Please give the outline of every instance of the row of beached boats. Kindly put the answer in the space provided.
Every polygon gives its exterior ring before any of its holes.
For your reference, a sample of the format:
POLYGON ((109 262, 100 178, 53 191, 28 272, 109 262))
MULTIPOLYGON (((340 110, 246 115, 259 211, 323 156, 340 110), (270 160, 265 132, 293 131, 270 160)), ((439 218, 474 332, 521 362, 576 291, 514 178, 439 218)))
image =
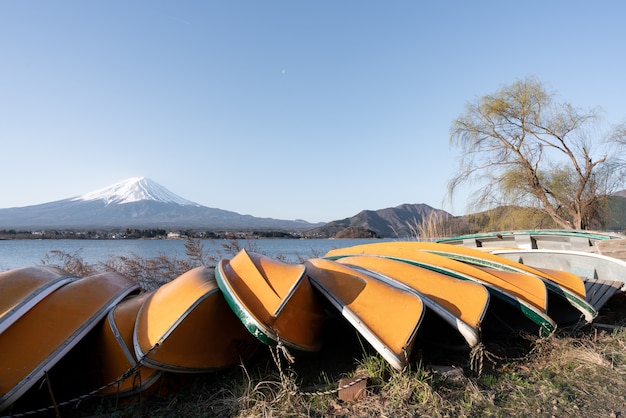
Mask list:
MULTIPOLYGON (((542 265, 509 245, 504 249, 469 248, 458 243, 384 242, 334 249, 322 257, 309 259, 301 264, 290 264, 243 249, 232 258, 222 260, 215 268, 197 267, 155 290, 141 292, 133 280, 112 272, 81 278, 74 277, 57 268, 45 266, 29 267, 0 273, 0 411, 25 411, 91 394, 119 397, 146 393, 173 374, 200 373, 223 369, 249 360, 263 345, 279 346, 292 355, 319 351, 324 343, 323 332, 329 318, 342 318, 394 368, 402 371, 415 357, 415 347, 423 342, 464 349, 468 352, 493 335, 524 332, 547 337, 559 326, 583 325, 592 322, 601 306, 598 297, 589 297, 585 278, 565 268, 566 264, 542 265)), ((620 291, 626 280, 626 263, 613 258, 614 265, 608 272, 614 293, 620 291)))
POLYGON ((481 249, 514 261, 535 267, 566 271, 577 275, 584 279, 588 301, 599 310, 615 293, 626 291, 624 283, 626 272, 626 238, 620 234, 607 232, 572 230, 544 229, 535 230, 503 231, 462 236, 442 239, 437 242, 481 249))

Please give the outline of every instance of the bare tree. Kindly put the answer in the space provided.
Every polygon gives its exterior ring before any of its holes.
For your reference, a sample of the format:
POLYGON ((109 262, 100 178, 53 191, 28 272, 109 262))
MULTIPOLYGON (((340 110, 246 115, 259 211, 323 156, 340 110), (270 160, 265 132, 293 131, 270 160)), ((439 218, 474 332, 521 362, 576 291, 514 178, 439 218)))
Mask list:
POLYGON ((626 129, 624 125, 613 127, 607 136, 599 134, 596 129, 600 121, 598 111, 583 112, 566 103, 555 103, 553 93, 549 93, 539 81, 531 77, 517 82, 466 106, 465 113, 454 121, 451 128, 451 145, 461 147, 461 156, 458 173, 449 181, 448 190, 450 197, 466 182, 476 181, 480 186, 472 202, 475 209, 506 205, 541 208, 562 228, 587 229, 591 223, 599 218, 609 195, 624 183, 624 163, 620 159, 619 147, 626 145, 626 129))

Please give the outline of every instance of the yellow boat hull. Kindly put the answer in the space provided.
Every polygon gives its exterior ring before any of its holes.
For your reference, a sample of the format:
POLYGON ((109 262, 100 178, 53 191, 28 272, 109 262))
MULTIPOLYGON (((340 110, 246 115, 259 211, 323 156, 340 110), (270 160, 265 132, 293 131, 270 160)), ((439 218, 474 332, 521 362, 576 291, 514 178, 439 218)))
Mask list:
POLYGON ((28 311, 0 335, 0 401, 0 410, 4 410, 35 384, 97 325, 117 303, 139 287, 125 277, 115 273, 103 273, 74 281, 58 289, 49 295, 28 311))
POLYGON ((411 242, 406 244, 419 250, 432 251, 439 253, 457 254, 463 256, 473 257, 510 267, 517 271, 521 271, 554 282, 570 291, 584 300, 586 294, 584 283, 581 278, 573 274, 558 274, 554 275, 549 271, 542 271, 493 254, 476 249, 448 244, 443 244, 424 242, 411 242))
POLYGON ((494 286, 503 291, 525 301, 543 312, 547 312, 547 293, 544 283, 538 278, 526 275, 517 275, 510 274, 500 275, 498 271, 483 269, 435 254, 415 250, 402 243, 380 243, 360 245, 352 247, 336 249, 329 252, 324 256, 328 258, 335 258, 362 254, 383 256, 407 262, 416 262, 420 265, 432 268, 439 268, 441 272, 456 272, 461 273, 467 278, 476 280, 482 283, 494 286))
POLYGON ((583 280, 579 276, 566 272, 535 269, 529 266, 487 252, 455 245, 420 242, 412 242, 407 244, 416 249, 431 252, 473 264, 479 264, 501 270, 508 270, 534 276, 543 280, 551 295, 550 305, 552 304, 551 315, 558 323, 569 324, 580 322, 591 322, 597 315, 596 309, 586 301, 586 292, 583 280))
POLYGON ((267 345, 280 344, 303 351, 318 351, 322 345, 320 331, 325 317, 318 299, 306 275, 304 266, 300 264, 287 264, 262 255, 242 250, 230 260, 222 260, 216 269, 216 278, 228 303, 251 334, 267 345))
POLYGON ((72 281, 77 279, 61 269, 47 266, 38 266, 11 270, 0 273, 0 334, 26 312, 51 293, 62 286, 72 281))
POLYGON ((133 343, 136 355, 141 363, 159 370, 189 373, 199 373, 228 367, 250 357, 256 348, 256 342, 248 333, 228 306, 214 279, 213 270, 207 267, 198 267, 187 272, 161 287, 146 299, 138 312, 134 330, 133 343))
POLYGON ((479 284, 468 281, 459 280, 421 267, 382 257, 364 255, 341 258, 336 262, 354 267, 362 268, 371 273, 378 274, 384 279, 389 279, 392 285, 404 285, 418 293, 429 310, 439 316, 463 336, 469 346, 473 347, 480 342, 480 327, 489 303, 489 294, 485 287, 479 284))
MULTIPOLYGON (((477 283, 485 286, 492 296, 490 303, 490 313, 506 311, 507 316, 515 326, 506 325, 504 329, 511 330, 518 328, 531 332, 536 329, 543 335, 547 335, 554 331, 556 324, 547 314, 548 306, 548 296, 544 282, 539 278, 524 274, 516 274, 477 267, 428 252, 416 250, 402 242, 388 242, 359 245, 331 250, 324 257, 331 259, 337 259, 348 256, 363 255, 371 255, 389 258, 418 266, 441 273, 448 276, 477 283), (528 319, 519 318, 520 314, 528 319)), ((489 328, 498 329, 499 325, 489 328)), ((487 321, 488 326, 494 321, 487 321)))
POLYGON ((423 302, 417 294, 385 283, 346 265, 324 259, 311 259, 304 263, 311 282, 393 368, 401 371, 409 363, 418 330, 422 321, 424 310, 423 302))

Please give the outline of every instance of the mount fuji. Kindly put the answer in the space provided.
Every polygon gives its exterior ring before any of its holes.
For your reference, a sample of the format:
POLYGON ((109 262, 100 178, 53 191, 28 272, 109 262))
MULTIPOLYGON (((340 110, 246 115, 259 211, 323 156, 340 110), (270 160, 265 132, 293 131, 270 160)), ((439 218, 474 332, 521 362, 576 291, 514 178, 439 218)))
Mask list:
POLYGON ((271 218, 260 218, 220 209, 206 207, 178 196, 159 184, 145 177, 137 177, 125 180, 108 187, 63 200, 23 207, 0 209, 0 229, 71 229, 102 228, 106 229, 119 228, 153 228, 227 230, 273 229, 282 230, 306 230, 322 225, 301 221, 280 220, 271 218))
POLYGON ((84 194, 72 199, 75 201, 103 201, 105 205, 114 204, 121 204, 137 202, 144 200, 166 203, 175 203, 184 206, 195 206, 200 207, 201 205, 182 198, 168 190, 159 184, 145 177, 137 177, 125 180, 108 187, 84 194))

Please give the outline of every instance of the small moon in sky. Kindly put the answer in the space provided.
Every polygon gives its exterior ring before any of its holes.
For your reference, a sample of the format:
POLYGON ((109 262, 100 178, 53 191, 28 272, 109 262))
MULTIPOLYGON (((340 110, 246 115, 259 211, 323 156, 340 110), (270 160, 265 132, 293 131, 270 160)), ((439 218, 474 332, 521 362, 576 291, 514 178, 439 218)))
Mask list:
POLYGON ((282 69, 282 74, 285 74, 286 72, 286 70, 284 69, 282 69))

